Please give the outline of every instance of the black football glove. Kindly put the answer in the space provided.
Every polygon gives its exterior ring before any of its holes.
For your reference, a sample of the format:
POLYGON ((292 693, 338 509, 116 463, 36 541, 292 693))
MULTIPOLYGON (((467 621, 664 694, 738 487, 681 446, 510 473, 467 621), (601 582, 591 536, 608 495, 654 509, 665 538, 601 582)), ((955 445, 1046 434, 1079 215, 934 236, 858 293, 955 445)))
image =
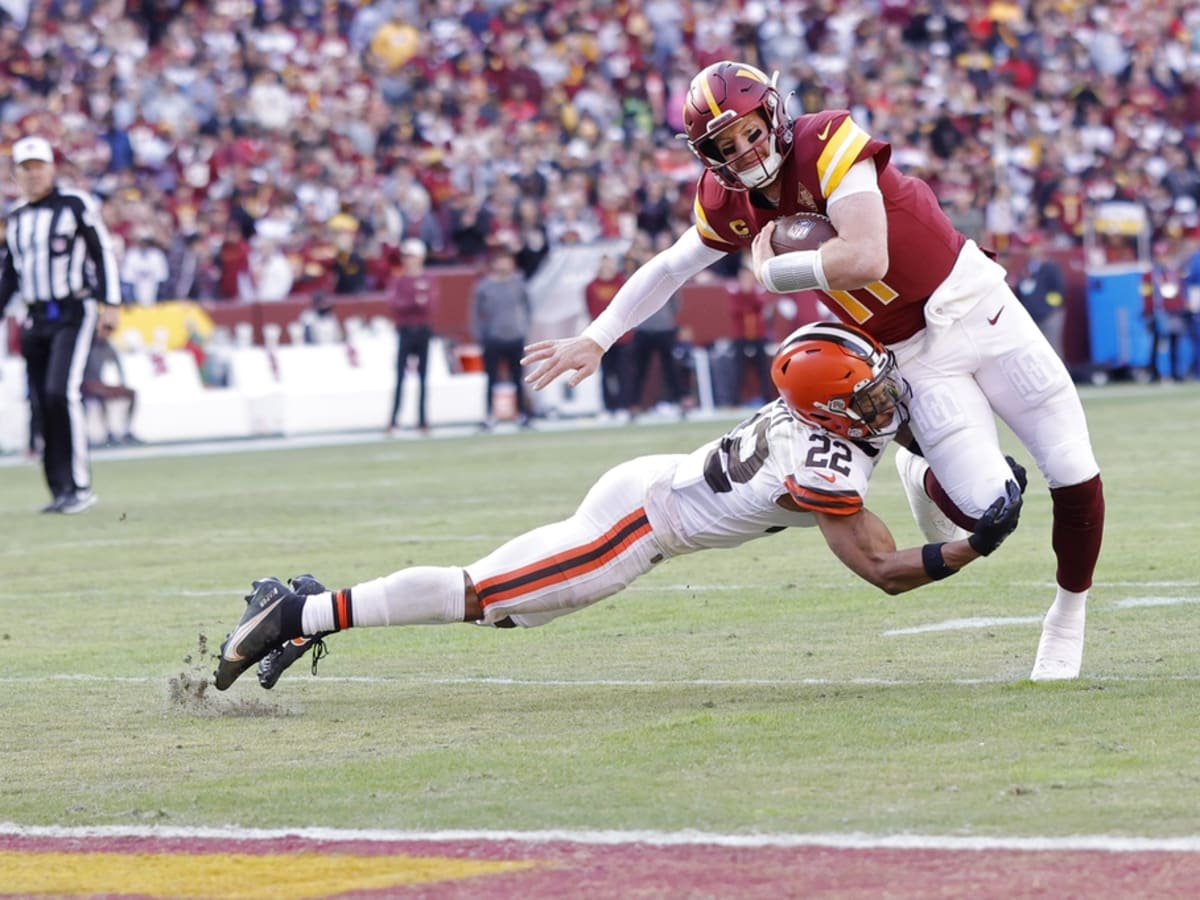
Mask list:
POLYGON ((1028 481, 1026 468, 1016 461, 1012 456, 1006 455, 1005 460, 1009 466, 1018 485, 1022 495, 1026 492, 1028 481))
POLYGON ((1021 490, 1016 481, 1010 480, 1005 482, 1005 496, 996 499, 977 521, 974 532, 967 540, 971 547, 982 556, 989 556, 1017 527, 1020 512, 1023 502, 1021 490))

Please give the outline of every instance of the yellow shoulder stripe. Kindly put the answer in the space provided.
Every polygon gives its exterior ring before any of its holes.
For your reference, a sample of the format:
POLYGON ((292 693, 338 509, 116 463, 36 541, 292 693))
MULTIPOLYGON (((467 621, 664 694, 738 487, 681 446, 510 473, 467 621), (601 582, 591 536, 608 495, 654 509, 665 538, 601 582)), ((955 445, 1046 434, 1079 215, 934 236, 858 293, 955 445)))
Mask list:
POLYGON ((734 243, 726 239, 716 232, 709 223, 705 212, 700 202, 700 195, 698 190, 693 206, 695 222, 698 230, 702 237, 730 244, 734 243))
POLYGON ((856 125, 848 115, 827 142, 825 148, 817 160, 817 169, 820 182, 821 195, 826 198, 835 190, 848 169, 852 166, 861 150, 869 140, 869 135, 856 125))

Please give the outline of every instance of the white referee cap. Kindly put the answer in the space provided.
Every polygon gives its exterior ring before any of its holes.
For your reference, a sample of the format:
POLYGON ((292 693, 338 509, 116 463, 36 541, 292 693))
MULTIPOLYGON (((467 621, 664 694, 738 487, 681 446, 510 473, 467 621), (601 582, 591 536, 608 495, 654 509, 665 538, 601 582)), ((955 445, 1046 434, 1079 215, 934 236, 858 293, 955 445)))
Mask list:
POLYGON ((12 152, 13 162, 18 165, 31 160, 38 160, 48 163, 54 163, 54 155, 52 147, 46 139, 39 136, 29 136, 20 139, 14 143, 12 152))

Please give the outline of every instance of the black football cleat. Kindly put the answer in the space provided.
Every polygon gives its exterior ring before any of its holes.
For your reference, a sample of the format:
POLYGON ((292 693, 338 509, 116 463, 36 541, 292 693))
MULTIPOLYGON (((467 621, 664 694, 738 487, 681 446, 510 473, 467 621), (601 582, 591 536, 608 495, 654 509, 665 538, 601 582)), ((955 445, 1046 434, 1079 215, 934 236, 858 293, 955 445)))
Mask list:
POLYGON ((258 664, 257 675, 260 685, 267 690, 273 688, 285 670, 307 653, 310 649, 314 650, 311 668, 312 674, 316 674, 318 662, 328 654, 327 646, 323 639, 329 632, 323 632, 317 635, 297 637, 271 650, 258 664))
POLYGON ((247 607, 236 627, 221 645, 218 667, 214 674, 216 689, 226 691, 242 673, 261 659, 275 647, 298 634, 302 600, 276 577, 253 581, 253 592, 247 596, 247 607))
MULTIPOLYGON (((307 653, 310 649, 314 650, 311 671, 315 676, 318 662, 329 653, 323 639, 330 632, 323 632, 316 635, 296 637, 272 649, 258 664, 257 675, 260 685, 267 690, 273 688, 285 670, 307 653)), ((327 588, 313 576, 309 574, 294 576, 289 581, 294 593, 301 596, 307 596, 325 592, 327 588)))

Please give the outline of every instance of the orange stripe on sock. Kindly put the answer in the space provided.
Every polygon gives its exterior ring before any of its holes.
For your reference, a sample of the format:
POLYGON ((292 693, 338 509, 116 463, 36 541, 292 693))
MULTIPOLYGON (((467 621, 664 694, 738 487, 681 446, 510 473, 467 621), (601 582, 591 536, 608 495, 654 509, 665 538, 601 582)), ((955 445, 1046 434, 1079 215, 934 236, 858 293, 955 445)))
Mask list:
POLYGON ((335 625, 338 630, 343 630, 351 627, 348 610, 348 600, 349 598, 347 590, 339 590, 334 594, 335 608, 335 625))

